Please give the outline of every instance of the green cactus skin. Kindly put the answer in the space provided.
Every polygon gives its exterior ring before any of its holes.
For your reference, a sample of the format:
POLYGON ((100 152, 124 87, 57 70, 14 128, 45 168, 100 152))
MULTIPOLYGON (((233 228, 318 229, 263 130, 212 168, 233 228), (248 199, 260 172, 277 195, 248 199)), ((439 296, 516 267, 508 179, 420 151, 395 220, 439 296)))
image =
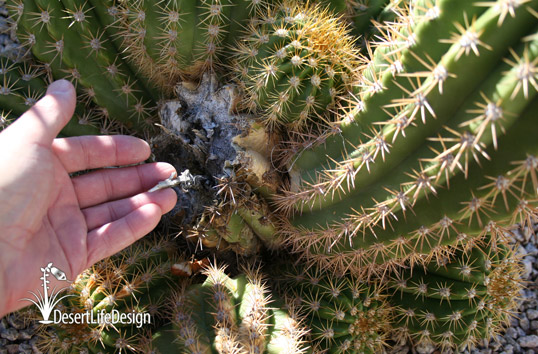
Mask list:
POLYGON ((322 0, 321 4, 325 5, 336 14, 342 16, 345 21, 351 25, 351 34, 358 37, 362 37, 363 41, 372 37, 372 32, 375 28, 372 24, 373 21, 381 23, 393 19, 397 14, 393 11, 393 7, 397 7, 398 0, 322 0))
POLYGON ((148 133, 152 128, 155 108, 159 99, 171 95, 174 85, 181 79, 199 80, 203 72, 216 70, 220 60, 231 53, 225 50, 243 27, 255 19, 257 12, 266 6, 266 2, 242 0, 231 1, 205 1, 193 0, 180 2, 95 0, 81 4, 74 0, 66 0, 51 2, 43 0, 10 0, 7 4, 20 40, 44 66, 50 79, 68 78, 78 87, 79 101, 95 103, 94 113, 101 121, 101 133, 125 132, 148 133))
POLYGON ((424 268, 418 267, 412 271, 406 270, 399 272, 396 281, 391 282, 389 292, 393 293, 386 299, 397 309, 394 324, 394 335, 401 340, 410 340, 416 344, 434 344, 444 351, 474 347, 481 340, 495 337, 504 326, 508 325, 510 319, 517 307, 516 301, 522 288, 521 276, 523 268, 514 255, 511 247, 503 245, 489 246, 481 245, 466 252, 458 251, 442 268, 432 262, 424 268))
POLYGON ((245 90, 244 106, 254 112, 259 111, 265 123, 274 128, 283 126, 296 131, 301 131, 312 125, 328 126, 328 112, 339 104, 339 98, 350 89, 349 84, 353 82, 354 70, 359 62, 358 53, 353 40, 347 33, 344 26, 337 18, 329 16, 329 10, 322 10, 319 6, 303 5, 295 1, 284 1, 275 11, 270 13, 248 28, 247 33, 240 41, 236 50, 237 61, 233 66, 238 82, 245 90))
MULTIPOLYGON (((45 94, 49 80, 43 67, 38 66, 29 61, 16 61, 6 58, 1 58, 0 63, 0 71, 2 82, 0 89, 0 105, 4 111, 4 115, 0 124, 0 130, 8 126, 8 125, 32 106, 45 94)), ((67 136, 96 134, 100 131, 97 126, 96 117, 92 116, 92 112, 86 110, 84 105, 79 103, 76 107, 74 117, 62 131, 61 134, 67 136)))
POLYGON ((220 62, 229 55, 227 48, 231 46, 237 35, 250 22, 255 21, 257 15, 272 1, 236 0, 215 0, 207 1, 191 0, 175 2, 146 1, 128 2, 124 16, 119 20, 122 24, 119 34, 123 41, 122 47, 129 48, 128 55, 145 75, 165 90, 171 90, 178 81, 197 79, 205 72, 217 70, 220 62))
POLYGON ((283 144, 282 151, 287 151, 292 183, 288 192, 275 198, 279 209, 291 215, 290 222, 284 219, 282 223, 290 244, 308 260, 341 271, 351 270, 364 275, 382 273, 403 263, 427 262, 462 245, 467 237, 482 238, 488 233, 501 233, 515 222, 527 220, 536 214, 536 191, 525 176, 536 175, 537 143, 525 137, 535 122, 537 62, 538 46, 535 35, 538 21, 531 9, 538 5, 535 1, 519 1, 514 4, 444 0, 433 4, 428 1, 412 2, 395 23, 384 26, 385 37, 375 47, 354 92, 358 101, 342 114, 339 125, 326 134, 318 134, 311 139, 283 144), (514 161, 524 161, 514 168, 514 161))
POLYGON ((273 299, 259 272, 253 268, 232 279, 225 274, 223 269, 212 266, 203 271, 207 278, 204 283, 189 286, 175 296, 172 302, 172 325, 166 326, 154 334, 152 351, 159 353, 283 353, 301 353, 306 351, 306 346, 303 340, 304 330, 293 315, 282 309, 278 301, 273 299))
POLYGON ((293 267, 289 271, 289 264, 286 264, 287 271, 283 270, 282 266, 274 273, 280 292, 286 297, 290 306, 298 311, 303 323, 309 328, 310 340, 314 353, 378 353, 383 350, 392 318, 392 309, 385 301, 382 287, 373 283, 367 284, 349 275, 338 276, 333 273, 325 272, 316 267, 308 269, 299 266, 293 267))
POLYGON ((172 262, 170 257, 175 250, 171 243, 161 238, 159 242, 140 241, 119 253, 98 263, 78 276, 67 293, 72 296, 66 298, 56 308, 65 313, 74 313, 92 311, 96 319, 99 310, 111 314, 113 310, 122 313, 150 313, 151 323, 146 325, 141 329, 135 325, 117 324, 110 326, 95 324, 55 324, 53 332, 44 329, 43 336, 38 345, 45 352, 50 353, 111 352, 136 352, 144 343, 143 330, 149 330, 160 322, 167 299, 175 289, 171 281, 170 269, 172 262))
POLYGON ((80 4, 71 0, 50 2, 46 1, 14 1, 7 2, 17 29, 17 34, 23 45, 30 49, 33 55, 46 69, 49 80, 63 78, 71 80, 77 88, 80 102, 93 102, 98 107, 93 110, 101 121, 100 128, 103 133, 119 131, 123 128, 141 131, 149 126, 145 120, 149 115, 149 108, 154 104, 144 97, 146 90, 139 85, 136 78, 131 72, 99 21, 94 9, 88 3, 80 4))

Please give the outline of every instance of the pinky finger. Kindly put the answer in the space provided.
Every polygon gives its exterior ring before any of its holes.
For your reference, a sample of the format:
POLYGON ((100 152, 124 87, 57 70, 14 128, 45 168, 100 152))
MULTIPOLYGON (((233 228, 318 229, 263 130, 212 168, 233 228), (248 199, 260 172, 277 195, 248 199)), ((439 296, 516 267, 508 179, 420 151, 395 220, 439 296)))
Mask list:
POLYGON ((93 230, 88 233, 87 244, 88 253, 87 258, 87 268, 100 260, 110 256, 120 251, 150 232, 156 227, 162 215, 162 209, 156 204, 151 203, 143 205, 129 213, 124 217, 115 221, 111 222, 93 230))

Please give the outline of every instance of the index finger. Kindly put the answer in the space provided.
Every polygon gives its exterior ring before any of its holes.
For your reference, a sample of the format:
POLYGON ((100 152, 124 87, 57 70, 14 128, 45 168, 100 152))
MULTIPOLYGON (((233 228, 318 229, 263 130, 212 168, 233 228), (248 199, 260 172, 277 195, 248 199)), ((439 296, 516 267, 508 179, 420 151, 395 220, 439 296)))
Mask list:
POLYGON ((141 162, 149 158, 151 151, 149 146, 144 140, 130 136, 116 135, 118 136, 85 136, 66 138, 60 138, 53 140, 52 149, 61 162, 68 173, 91 169, 113 166, 127 165, 141 162))

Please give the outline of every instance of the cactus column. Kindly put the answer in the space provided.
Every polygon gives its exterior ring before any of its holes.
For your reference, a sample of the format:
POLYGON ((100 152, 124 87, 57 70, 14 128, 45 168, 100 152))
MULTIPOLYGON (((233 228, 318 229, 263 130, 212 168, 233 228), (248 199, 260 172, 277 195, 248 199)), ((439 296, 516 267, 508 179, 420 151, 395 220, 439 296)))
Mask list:
POLYGON ((286 212, 292 221, 282 220, 289 244, 311 262, 319 262, 340 271, 352 270, 367 275, 384 272, 407 262, 411 264, 434 261, 473 240, 477 241, 490 234, 495 241, 516 221, 527 220, 536 214, 536 190, 527 177, 536 174, 535 158, 538 146, 525 132, 534 127, 533 109, 536 105, 538 43, 535 35, 538 21, 532 8, 538 5, 536 1, 496 2, 446 1, 416 1, 399 10, 403 15, 379 28, 384 34, 380 41, 372 44, 371 57, 354 89, 355 101, 336 118, 327 134, 318 134, 311 140, 294 140, 282 145, 282 151, 287 152, 292 184, 287 192, 275 198, 279 209, 286 212), (515 161, 527 161, 514 168, 515 161))

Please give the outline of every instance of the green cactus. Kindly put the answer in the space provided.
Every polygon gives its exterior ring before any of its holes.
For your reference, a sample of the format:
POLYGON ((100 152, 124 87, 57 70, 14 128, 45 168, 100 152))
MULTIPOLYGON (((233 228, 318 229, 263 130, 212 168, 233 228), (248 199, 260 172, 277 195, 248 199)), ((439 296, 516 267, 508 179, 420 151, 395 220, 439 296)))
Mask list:
POLYGON ((274 198, 279 209, 290 216, 281 221, 290 245, 312 263, 320 263, 338 271, 350 271, 365 275, 382 274, 405 263, 430 262, 474 239, 482 239, 487 234, 501 234, 518 221, 527 225, 537 213, 536 204, 536 157, 538 146, 526 131, 535 125, 537 64, 538 44, 535 36, 538 21, 532 9, 538 3, 529 1, 491 3, 443 0, 436 2, 418 1, 398 10, 401 15, 379 29, 384 33, 382 42, 370 44, 372 53, 355 88, 356 101, 336 119, 327 134, 291 135, 289 141, 280 145, 292 180, 288 191, 274 198))
MULTIPOLYGON (((303 257, 313 269, 325 268, 328 273, 294 269, 288 277, 287 297, 303 299, 298 305, 311 329, 313 351, 374 352, 380 350, 392 324, 401 338, 434 343, 446 349, 471 344, 498 331, 512 310, 511 296, 519 290, 518 268, 504 236, 517 221, 527 227, 538 214, 538 144, 528 132, 534 126, 538 86, 537 0, 493 1, 455 0, 371 1, 369 10, 357 17, 355 31, 364 32, 367 39, 361 48, 341 20, 329 13, 348 11, 362 2, 330 0, 328 8, 298 1, 210 0, 173 2, 92 0, 82 5, 74 1, 14 0, 7 2, 19 37, 41 64, 1 62, 3 80, 0 98, 2 126, 44 93, 46 84, 57 78, 70 78, 78 88, 80 105, 66 135, 123 131, 151 136, 154 150, 179 160, 191 160, 205 181, 204 210, 185 233, 205 247, 230 248, 241 254, 255 255, 262 243, 272 248, 288 246, 303 257), (228 146, 211 150, 207 142, 225 132, 228 146), (227 68, 236 85, 220 86, 216 76, 227 68), (152 122, 158 105, 163 133, 156 135, 152 122), (475 290, 477 302, 461 299, 475 290), (388 280, 388 303, 380 291, 388 280), (180 97, 178 101, 161 102, 174 94, 180 97), (396 306, 396 321, 391 321, 392 306, 396 306), (419 294, 426 279, 432 282, 419 294), (370 28, 370 18, 380 21, 370 28)), ((303 334, 292 313, 267 307, 269 292, 256 272, 230 280, 220 269, 210 268, 207 282, 184 289, 175 296, 172 324, 153 333, 153 338, 135 328, 57 328, 45 349, 58 352, 152 350, 168 352, 181 348, 195 352, 304 351, 303 334)), ((65 306, 80 310, 145 309, 171 290, 164 271, 171 265, 167 257, 138 250, 133 258, 119 255, 80 275, 65 306)))
POLYGON ((161 323, 166 302, 174 289, 170 273, 174 248, 169 241, 162 239, 156 243, 146 240, 138 242, 119 253, 98 263, 78 276, 69 289, 66 298, 55 308, 66 314, 77 314, 92 313, 96 322, 99 316, 117 316, 121 314, 131 314, 132 318, 144 319, 142 326, 138 323, 125 324, 117 323, 112 324, 83 322, 75 324, 64 323, 54 324, 52 332, 45 324, 42 333, 42 337, 38 345, 46 353, 112 352, 135 352, 145 344, 142 333, 161 323))
POLYGON ((356 80, 354 71, 359 65, 359 56, 352 37, 348 35, 337 18, 329 16, 328 10, 323 10, 318 6, 305 6, 296 1, 284 1, 274 12, 270 12, 258 22, 253 24, 248 28, 248 32, 240 41, 236 50, 237 61, 233 65, 239 85, 244 88, 245 93, 244 106, 254 112, 259 111, 264 122, 271 127, 287 126, 292 129, 300 131, 317 124, 326 127, 329 123, 329 111, 337 106, 351 87, 348 85, 356 80))
MULTIPOLYGON (((0 71, 2 82, 2 86, 0 89, 0 106, 4 111, 0 129, 7 127, 12 121, 21 115, 44 95, 50 79, 46 74, 46 70, 42 67, 35 64, 27 60, 12 60, 8 58, 1 58, 0 65, 0 71)), ((83 103, 78 103, 76 107, 74 117, 62 131, 62 135, 68 136, 96 134, 99 133, 99 123, 98 118, 93 109, 88 110, 83 103)))
POLYGON ((78 89, 79 101, 96 103, 94 111, 101 121, 101 127, 105 132, 134 131, 141 134, 152 130, 155 108, 159 100, 169 96, 180 79, 199 80, 203 72, 218 70, 221 59, 230 54, 224 48, 229 47, 243 26, 255 20, 257 12, 265 6, 265 2, 244 0, 231 1, 200 1, 194 0, 168 3, 149 1, 93 1, 81 4, 73 0, 51 1, 10 0, 7 5, 20 40, 42 64, 47 76, 54 79, 67 78, 74 82, 78 89))
POLYGON ((521 278, 522 268, 510 247, 499 245, 495 247, 480 245, 467 252, 457 251, 453 258, 441 267, 434 263, 430 263, 425 268, 417 267, 412 270, 400 271, 390 285, 392 294, 387 299, 397 309, 394 324, 394 335, 401 340, 409 340, 421 344, 433 344, 445 351, 473 347, 482 340, 495 337, 509 321, 517 307, 516 301, 522 287, 521 278))
POLYGON ((154 334, 151 350, 158 353, 303 353, 307 347, 303 340, 304 330, 292 312, 284 310, 278 300, 273 298, 260 273, 255 268, 247 269, 246 273, 233 278, 228 277, 222 268, 211 266, 203 271, 207 278, 203 284, 191 285, 176 294, 171 302, 172 324, 164 327, 154 334))
POLYGON ((299 266, 295 266, 289 269, 289 264, 283 263, 273 272, 280 292, 287 300, 291 307, 298 310, 304 324, 309 330, 309 337, 314 353, 380 353, 385 346, 388 334, 391 329, 392 309, 386 302, 383 292, 383 286, 372 283, 365 283, 350 275, 340 276, 320 270, 317 266, 309 269, 299 266), (288 269, 284 271, 283 266, 288 269))
POLYGON ((350 25, 351 34, 358 37, 362 37, 363 43, 367 43, 376 32, 375 27, 373 23, 377 22, 379 23, 391 21, 397 16, 398 0, 322 0, 321 4, 325 5, 337 15, 340 15, 344 21, 350 25))

